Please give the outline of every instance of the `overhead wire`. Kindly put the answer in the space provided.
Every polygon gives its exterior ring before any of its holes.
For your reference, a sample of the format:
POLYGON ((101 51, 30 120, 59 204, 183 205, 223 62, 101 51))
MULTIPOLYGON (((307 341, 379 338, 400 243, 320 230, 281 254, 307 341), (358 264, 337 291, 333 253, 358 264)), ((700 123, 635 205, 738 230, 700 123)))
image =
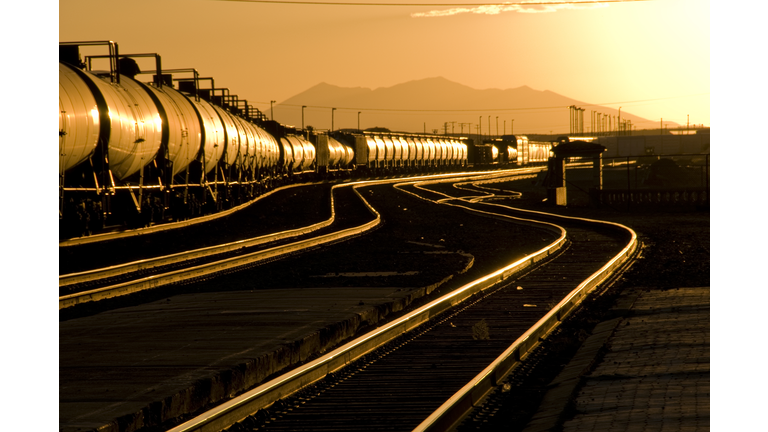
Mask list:
POLYGON ((252 3, 284 4, 303 5, 344 6, 384 6, 407 7, 465 7, 488 6, 510 6, 514 5, 527 6, 547 6, 577 4, 595 4, 616 3, 635 2, 654 1, 652 0, 607 0, 565 1, 501 2, 490 3, 486 2, 472 3, 395 3, 373 2, 335 2, 331 1, 277 0, 216 0, 221 1, 252 3))

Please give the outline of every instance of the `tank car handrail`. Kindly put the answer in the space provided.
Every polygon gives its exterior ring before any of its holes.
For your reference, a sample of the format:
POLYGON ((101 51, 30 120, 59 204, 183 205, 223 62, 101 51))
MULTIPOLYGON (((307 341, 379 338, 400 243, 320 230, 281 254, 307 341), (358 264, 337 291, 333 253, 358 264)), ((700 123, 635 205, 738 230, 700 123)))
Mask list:
MULTIPOLYGON (((153 72, 157 74, 156 80, 153 82, 160 87, 163 85, 161 76, 162 68, 161 64, 162 64, 161 56, 156 53, 133 53, 131 54, 120 54, 116 57, 121 58, 128 58, 139 57, 143 58, 148 57, 154 57, 156 65, 155 71, 140 71, 136 74, 149 74, 153 72)), ((95 58, 108 58, 112 56, 108 55, 92 55, 90 56, 85 56, 85 58, 88 62, 89 70, 91 69, 90 59, 95 58)))
MULTIPOLYGON (((87 41, 65 42, 59 42, 59 46, 86 46, 107 45, 109 46, 110 70, 110 81, 115 84, 120 84, 120 68, 117 59, 119 55, 119 48, 116 42, 109 40, 105 40, 103 41, 87 41)), ((90 64, 89 69, 90 71, 90 64)))
POLYGON ((173 81, 194 81, 195 85, 195 100, 198 101, 200 100, 199 91, 199 87, 198 83, 202 80, 210 80, 212 88, 214 85, 214 79, 211 77, 206 77, 204 78, 199 76, 199 72, 194 68, 178 68, 174 69, 166 69, 162 70, 162 73, 186 73, 190 72, 194 74, 192 78, 173 78, 173 81))

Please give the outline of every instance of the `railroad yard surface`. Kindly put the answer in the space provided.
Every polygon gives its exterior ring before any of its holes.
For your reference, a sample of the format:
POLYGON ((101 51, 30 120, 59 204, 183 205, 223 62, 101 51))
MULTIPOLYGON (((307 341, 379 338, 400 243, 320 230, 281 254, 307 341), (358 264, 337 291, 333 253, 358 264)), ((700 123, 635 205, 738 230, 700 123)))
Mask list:
MULTIPOLYGON (((551 233, 469 214, 457 209, 429 204, 385 186, 361 188, 362 195, 383 215, 384 225, 361 237, 205 281, 161 289, 59 312, 59 429, 68 432, 92 430, 120 418, 121 429, 129 431, 131 422, 151 424, 155 410, 175 409, 214 387, 223 399, 241 390, 226 380, 245 384, 244 372, 261 369, 256 382, 344 341, 452 289, 541 248, 555 239, 551 233)), ((523 198, 507 201, 517 207, 617 222, 634 228, 644 246, 642 256, 607 293, 589 301, 581 311, 567 320, 495 394, 460 425, 458 430, 580 430, 700 430, 709 429, 709 210, 697 209, 554 208, 543 204, 532 179, 505 182, 493 186, 523 192, 523 198), (636 332, 662 334, 674 321, 676 334, 687 334, 689 339, 657 340, 615 354, 611 349, 638 337, 636 332), (670 355, 687 359, 681 363, 653 365, 680 344, 691 349, 670 355), (596 393, 601 400, 615 399, 623 403, 643 399, 647 405, 631 402, 626 413, 604 401, 599 407, 592 402, 596 393), (641 354, 650 354, 642 372, 618 366, 631 354, 639 366, 641 354), (570 371, 577 376, 571 387, 556 387, 558 375, 570 371), (573 373, 572 356, 588 356, 586 366, 573 373), (659 377, 665 378, 671 390, 658 390, 659 377), (631 396, 616 395, 614 383, 631 396), (689 390, 675 393, 680 386, 689 390)), ((96 244, 60 253, 61 273, 95 267, 126 260, 111 251, 123 249, 138 258, 145 249, 163 253, 227 241, 225 231, 251 236, 327 219, 330 187, 322 185, 288 190, 230 218, 213 230, 200 226, 158 236, 96 244), (267 218, 265 211, 271 204, 281 212, 281 217, 267 218), (304 214, 289 211, 297 202, 309 203, 304 214)), ((363 223, 372 217, 347 187, 338 192, 335 228, 363 223)), ((155 425, 144 430, 163 430, 155 425)))
POLYGON ((513 391, 500 391, 490 397, 490 404, 477 411, 459 427, 459 431, 504 429, 529 432, 553 430, 574 431, 626 430, 639 431, 662 430, 710 430, 710 348, 709 344, 710 228, 710 212, 690 208, 654 209, 594 209, 584 208, 554 209, 543 204, 541 192, 523 182, 510 182, 508 188, 527 193, 515 205, 530 209, 617 222, 634 228, 645 246, 642 256, 610 291, 584 308, 576 317, 568 321, 533 355, 536 359, 508 381, 513 391), (565 364, 563 359, 572 359, 578 352, 582 355, 565 364))

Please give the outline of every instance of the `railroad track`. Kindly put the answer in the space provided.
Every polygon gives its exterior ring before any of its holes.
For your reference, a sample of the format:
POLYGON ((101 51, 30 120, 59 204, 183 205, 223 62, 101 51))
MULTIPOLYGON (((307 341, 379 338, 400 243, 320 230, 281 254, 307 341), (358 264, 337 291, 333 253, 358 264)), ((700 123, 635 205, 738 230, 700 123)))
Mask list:
MULTIPOLYGON (((567 233, 547 248, 469 284, 294 371, 276 379, 172 430, 176 432, 218 430, 322 430, 447 430, 477 403, 589 293, 627 262, 636 247, 636 236, 630 229, 616 224, 537 213, 536 219, 547 219, 548 229, 559 230, 555 223, 567 233), (544 265, 534 268, 533 263, 547 261, 544 265)), ((514 219, 532 225, 531 214, 502 204, 482 202, 493 197, 481 183, 497 181, 487 177, 482 179, 466 177, 439 182, 413 181, 396 185, 399 189, 432 201, 458 206, 496 218, 514 219), (459 189, 451 185, 458 182, 466 184, 459 189)))
MULTIPOLYGON (((59 276, 59 310, 80 304, 117 297, 163 286, 199 280, 257 263, 277 258, 328 243, 359 235, 377 226, 380 222, 380 216, 355 189, 364 185, 391 183, 399 180, 388 179, 340 184, 333 186, 331 196, 331 216, 326 220, 304 227, 213 246, 135 261, 102 268, 63 275, 59 276), (337 219, 333 192, 339 193, 356 194, 373 218, 350 217, 343 215, 337 219)), ((488 173, 470 173, 463 176, 476 177, 499 177, 510 172, 488 173)), ((430 176, 426 178, 451 178, 457 174, 430 176)))
POLYGON ((162 286, 200 280, 260 262, 277 258, 326 243, 358 235, 375 227, 380 223, 380 215, 356 192, 354 183, 334 186, 341 187, 350 186, 373 216, 359 225, 342 227, 319 234, 325 228, 329 228, 336 219, 333 203, 331 219, 306 227, 259 237, 125 264, 60 277, 60 291, 66 294, 59 296, 59 310, 84 303, 112 298, 162 286), (295 239, 303 235, 303 239, 291 242, 286 240, 295 239))
POLYGON ((334 185, 330 197, 331 216, 327 219, 307 226, 216 245, 123 263, 102 268, 60 275, 59 280, 60 296, 65 296, 116 285, 146 277, 162 274, 181 269, 207 264, 285 244, 292 240, 321 232, 336 222, 335 208, 334 189, 339 189, 341 185, 334 185))

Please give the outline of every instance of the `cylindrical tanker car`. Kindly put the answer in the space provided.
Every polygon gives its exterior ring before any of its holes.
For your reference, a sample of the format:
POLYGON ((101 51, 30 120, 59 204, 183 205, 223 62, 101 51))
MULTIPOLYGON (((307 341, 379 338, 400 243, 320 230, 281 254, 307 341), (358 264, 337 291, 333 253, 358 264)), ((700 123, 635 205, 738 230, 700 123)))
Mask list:
POLYGON ((344 130, 335 132, 331 135, 347 147, 353 149, 354 157, 354 169, 372 174, 389 173, 403 173, 424 172, 448 169, 459 169, 467 166, 467 139, 431 135, 398 133, 386 131, 368 131, 344 130))
POLYGON ((520 166, 525 166, 535 164, 544 164, 552 155, 552 143, 548 142, 530 141, 527 136, 519 135, 505 135, 500 138, 484 140, 482 145, 476 146, 475 153, 476 166, 497 165, 503 165, 510 164, 520 166))
POLYGON ((150 84, 135 80, 138 69, 128 56, 119 56, 115 43, 103 42, 110 47, 110 70, 86 70, 80 60, 78 46, 84 43, 62 44, 60 71, 59 114, 60 158, 60 211, 63 235, 78 235, 108 223, 137 225, 160 221, 168 217, 183 218, 244 202, 269 186, 288 163, 288 170, 304 169, 313 165, 314 147, 289 137, 281 144, 256 123, 247 120, 236 107, 213 103, 199 94, 180 91, 172 86, 172 78, 158 70, 150 84), (302 157, 281 158, 283 150, 279 145, 302 148, 302 157))
MULTIPOLYGON (((369 131, 343 130, 330 132, 304 131, 272 121, 225 88, 215 88, 213 78, 200 77, 195 69, 162 70, 160 57, 155 54, 120 54, 116 42, 61 42, 59 71, 60 203, 60 236, 64 238, 85 235, 108 226, 137 226, 192 217, 238 205, 284 182, 330 176, 389 175, 459 170, 475 164, 477 150, 470 139, 436 135, 397 133, 379 129, 369 131), (82 61, 79 49, 85 45, 102 45, 109 49, 109 55, 87 57, 82 61), (141 73, 133 57, 155 57, 156 69, 141 73), (90 66, 94 58, 108 59, 109 68, 97 70, 90 66), (137 75, 151 73, 149 82, 139 81, 137 75)), ((516 138, 514 143, 503 142, 502 159, 495 143, 492 158, 495 162, 525 164, 535 161, 526 138, 516 138)))

